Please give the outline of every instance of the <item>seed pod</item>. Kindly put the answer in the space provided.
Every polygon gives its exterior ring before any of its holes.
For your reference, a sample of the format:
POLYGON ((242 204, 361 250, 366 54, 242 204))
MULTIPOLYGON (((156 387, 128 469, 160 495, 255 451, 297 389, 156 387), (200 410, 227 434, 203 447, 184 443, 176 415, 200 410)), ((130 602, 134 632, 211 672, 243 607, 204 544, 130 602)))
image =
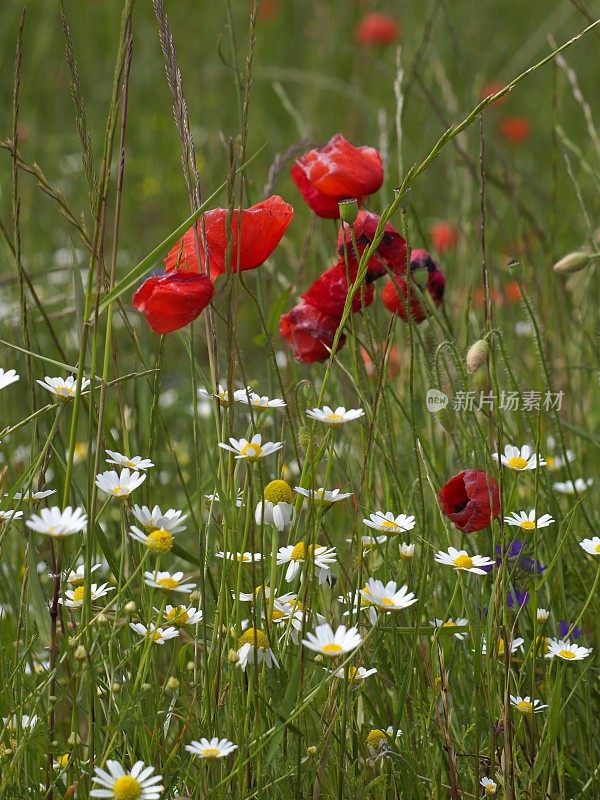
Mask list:
POLYGON ((349 199, 347 200, 343 200, 339 202, 339 209, 340 219, 344 222, 350 225, 354 223, 358 215, 358 203, 356 199, 349 199))
POLYGON ((475 342, 469 349, 466 358, 466 367, 468 374, 473 374, 483 365, 487 362, 489 353, 489 346, 486 340, 480 339, 475 342))
POLYGON ((583 252, 574 252, 565 256, 553 265, 554 271, 560 274, 570 274, 582 270, 589 264, 592 259, 591 254, 583 252))

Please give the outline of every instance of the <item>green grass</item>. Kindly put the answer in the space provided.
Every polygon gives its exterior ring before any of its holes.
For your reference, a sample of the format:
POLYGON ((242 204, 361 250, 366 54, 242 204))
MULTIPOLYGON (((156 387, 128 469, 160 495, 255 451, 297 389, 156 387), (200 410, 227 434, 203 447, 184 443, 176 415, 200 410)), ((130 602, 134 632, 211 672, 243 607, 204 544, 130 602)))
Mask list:
POLYGON ((159 269, 171 236, 191 212, 156 20, 150 3, 133 6, 123 189, 118 189, 122 73, 112 78, 126 35, 116 0, 65 4, 79 86, 73 90, 59 11, 50 4, 31 2, 23 28, 17 124, 20 162, 13 170, 13 65, 22 5, 9 0, 0 10, 2 129, 0 159, 0 218, 2 225, 1 367, 18 371, 20 381, 0 391, 3 510, 20 509, 24 517, 0 527, 0 717, 39 715, 32 730, 0 726, 0 798, 89 796, 94 767, 143 760, 163 776, 164 798, 466 798, 482 796, 481 777, 491 776, 507 799, 598 798, 598 561, 577 543, 599 533, 599 297, 596 262, 572 276, 557 275, 551 265, 571 250, 598 250, 599 141, 595 130, 598 26, 562 54, 517 82, 504 105, 475 114, 480 88, 491 80, 508 83, 586 27, 598 14, 598 3, 546 3, 385 4, 400 19, 403 110, 398 144, 395 48, 360 49, 351 34, 364 8, 358 3, 288 1, 274 21, 258 21, 251 49, 251 3, 167 4, 196 148, 202 200, 223 187, 208 207, 257 203, 275 157, 303 139, 319 145, 340 130, 351 142, 379 147, 385 157, 385 185, 367 203, 405 233, 411 246, 433 249, 430 224, 447 219, 461 232, 457 246, 439 256, 448 280, 444 305, 420 326, 392 320, 380 300, 346 321, 347 346, 325 364, 297 365, 277 329, 279 318, 334 258, 337 226, 312 216, 289 177, 289 160, 276 175, 272 188, 295 207, 294 220, 272 258, 256 271, 219 279, 211 309, 189 328, 158 338, 131 305, 132 291, 149 271, 159 269), (555 517, 550 527, 519 536, 547 569, 534 577, 512 562, 486 576, 458 573, 433 561, 436 552, 454 546, 489 557, 512 541, 515 529, 499 524, 465 537, 442 514, 435 494, 450 477, 466 468, 486 469, 501 482, 503 513, 532 509, 555 517), (253 604, 238 599, 266 583, 296 594, 307 609, 300 638, 323 616, 331 625, 358 623, 363 640, 359 650, 327 664, 288 637, 272 615, 274 598, 259 594, 253 604), (189 603, 205 612, 202 620, 162 646, 140 637, 128 623, 148 623, 181 597, 144 584, 144 570, 181 570, 195 586, 189 603), (253 521, 266 484, 279 477, 294 485, 352 491, 352 498, 330 507, 296 500, 296 523, 285 534, 253 521), (433 387, 448 393, 564 392, 561 409, 428 412, 425 395, 433 387), (133 503, 183 510, 188 518, 171 551, 157 556, 129 537, 133 503), (358 616, 337 599, 359 590, 370 576, 409 585, 419 602, 372 624, 363 608, 358 616), (108 499, 94 487, 108 449, 151 458, 156 465, 129 500, 108 499), (279 547, 301 541, 336 547, 335 586, 317 583, 309 563, 291 584, 274 560, 279 547), (513 473, 491 459, 499 445, 530 443, 547 456, 549 435, 555 439, 554 456, 573 450, 574 460, 560 469, 513 473), (262 394, 286 398, 287 410, 249 416, 245 405, 196 402, 198 386, 214 387, 215 379, 231 389, 249 383, 262 394), (23 523, 46 505, 85 508, 90 518, 85 533, 54 543, 23 523), (92 603, 88 580, 81 611, 58 606, 55 624, 49 611, 68 586, 51 576, 98 563, 93 582, 112 586, 110 594, 92 603), (416 526, 372 552, 360 550, 364 518, 378 510, 416 515, 416 526), (280 667, 239 669, 235 653, 246 620, 266 632, 280 667), (560 619, 579 626, 591 657, 573 663, 544 658, 542 636, 557 637, 560 619), (238 463, 218 444, 257 431, 285 448, 253 465, 238 463), (35 379, 72 374, 93 378, 92 391, 57 406, 35 379), (323 404, 365 409, 364 417, 335 430, 310 421, 304 411, 323 404), (239 747, 226 759, 204 762, 184 749, 193 739, 227 737, 239 747), (528 117, 532 135, 518 146, 503 139, 497 125, 504 115, 528 117), (491 345, 490 364, 468 376, 464 355, 484 334, 491 345), (525 718, 510 707, 509 694, 530 695, 549 707, 525 718), (595 481, 581 497, 561 495, 552 484, 581 476, 595 481), (325 670, 332 666, 377 668, 360 686, 325 670), (482 301, 481 192, 491 316, 486 322, 482 301), (261 552, 263 561, 247 565, 215 558, 217 550, 261 552), (32 506, 13 496, 28 487, 56 489, 56 495, 32 506), (467 617, 463 642, 430 620, 467 617), (520 636, 524 646, 510 658, 497 652, 498 640, 520 636), (507 593, 517 588, 531 595, 523 610, 507 608, 507 593), (403 730, 374 751, 371 730, 403 730), (414 558, 401 559, 398 543, 415 544, 414 558), (536 620, 536 606, 551 611, 547 623, 536 620), (367 371, 360 349, 369 351, 374 368, 367 371), (69 762, 60 770, 51 763, 66 753, 69 762), (480 656, 484 636, 493 654, 480 656), (224 502, 206 502, 215 490, 224 502))

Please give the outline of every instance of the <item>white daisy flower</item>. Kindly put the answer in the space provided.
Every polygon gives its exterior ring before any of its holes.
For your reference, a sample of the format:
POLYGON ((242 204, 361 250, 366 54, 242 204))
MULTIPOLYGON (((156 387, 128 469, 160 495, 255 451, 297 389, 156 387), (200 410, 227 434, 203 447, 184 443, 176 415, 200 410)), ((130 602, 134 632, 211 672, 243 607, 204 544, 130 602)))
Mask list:
POLYGON ((374 668, 368 669, 362 666, 359 667, 349 666, 345 669, 343 667, 336 670, 331 670, 332 674, 341 679, 346 678, 346 669, 350 683, 361 682, 370 676, 377 673, 378 669, 374 668))
POLYGON ((352 493, 342 493, 340 489, 327 490, 322 487, 315 490, 296 486, 293 490, 315 502, 319 502, 327 504, 331 504, 339 502, 352 496, 352 493))
POLYGON ((593 648, 588 648, 571 643, 570 640, 557 640, 550 637, 547 641, 547 647, 548 651, 545 656, 547 658, 557 657, 566 660, 582 660, 591 654, 593 648))
MULTIPOLYGON (((85 587, 81 585, 72 590, 66 590, 65 594, 65 598, 59 598, 58 602, 70 608, 82 608, 85 596, 85 587)), ((112 587, 105 583, 99 586, 96 584, 91 584, 91 601, 93 602, 113 591, 115 587, 112 587)))
MULTIPOLYGON (((85 564, 77 566, 75 570, 70 570, 66 575, 66 582, 75 587, 82 585, 85 579, 85 564)), ((94 572, 101 568, 101 564, 93 564, 90 569, 90 575, 94 572)))
POLYGON ((215 557, 227 560, 245 563, 256 563, 262 560, 262 553, 252 553, 247 551, 243 553, 239 552, 219 551, 215 553, 215 557))
POLYGON ((529 531, 546 527, 555 522, 554 518, 549 514, 545 514, 536 520, 536 511, 533 509, 528 512, 524 511, 514 512, 503 518, 508 525, 518 527, 525 531, 529 531))
MULTIPOLYGON (((166 605, 164 612, 164 621, 178 627, 189 625, 194 625, 200 622, 203 618, 203 611, 191 606, 187 607, 183 605, 178 606, 166 605)), ((154 608, 155 613, 160 613, 158 608, 154 608)))
POLYGON ((265 662, 267 667, 270 668, 274 665, 279 668, 279 664, 270 646, 267 635, 262 630, 251 627, 245 630, 239 640, 237 653, 238 665, 241 669, 245 669, 248 664, 258 664, 265 662))
POLYGON ((35 502, 46 498, 56 493, 56 490, 50 489, 51 490, 34 491, 28 490, 22 493, 17 491, 14 495, 14 500, 21 500, 24 502, 35 502))
MULTIPOLYGON (((67 401, 75 397, 77 385, 77 379, 72 375, 66 379, 60 378, 53 378, 46 376, 44 380, 37 380, 38 384, 51 393, 60 401, 67 401)), ((87 389, 90 384, 90 380, 82 377, 81 390, 82 394, 87 389)))
POLYGON ((402 730, 398 729, 395 732, 393 726, 389 725, 387 729, 372 729, 366 737, 366 745, 373 754, 384 753, 392 749, 390 745, 393 740, 399 738, 402 734, 402 730))
POLYGON ((16 370, 12 369, 6 371, 2 368, 0 368, 0 390, 18 381, 20 377, 16 372, 16 370))
POLYGON ((388 535, 392 535, 401 532, 406 532, 415 528, 415 517, 402 514, 396 516, 391 512, 383 512, 379 511, 369 515, 369 519, 362 519, 365 525, 388 535))
POLYGON ((593 479, 589 479, 577 478, 574 482, 570 480, 563 482, 556 482, 552 485, 554 490, 562 494, 573 495, 577 493, 582 493, 593 484, 593 479))
POLYGON ((542 705, 540 700, 536 699, 532 701, 529 696, 522 697, 510 695, 510 703, 519 713, 526 714, 532 714, 540 712, 549 707, 547 705, 542 705))
POLYGON ((547 609, 541 607, 536 609, 536 617, 537 621, 541 622, 545 622, 549 617, 550 613, 547 609))
POLYGON ((14 714, 9 717, 3 717, 3 722, 7 729, 12 731, 23 730, 29 730, 35 727, 39 719, 38 715, 29 715, 25 714, 18 717, 14 714))
POLYGON ((180 635, 176 627, 171 626, 164 628, 155 626, 154 623, 150 623, 148 627, 147 627, 140 623, 129 623, 132 630, 141 636, 149 638, 156 644, 162 645, 167 641, 180 635))
POLYGON ((3 511, 0 511, 0 524, 7 522, 12 522, 23 517, 23 512, 15 510, 7 510, 3 511))
POLYGON ((330 426, 337 426, 357 419, 363 416, 365 412, 361 409, 352 409, 346 410, 345 407, 337 407, 334 412, 329 406, 325 406, 321 409, 317 407, 306 411, 306 415, 310 418, 326 424, 330 426))
POLYGON ((145 506, 134 505, 131 510, 133 515, 148 532, 159 530, 165 530, 172 534, 178 533, 186 530, 186 526, 181 524, 187 517, 181 510, 169 509, 163 513, 158 505, 155 505, 152 510, 145 506))
POLYGON ((259 434, 255 434, 250 441, 243 439, 237 440, 232 437, 229 439, 230 445, 223 443, 219 443, 219 447, 236 454, 235 458, 253 462, 272 454, 283 448, 283 443, 279 442, 267 442, 262 445, 262 436, 259 434))
POLYGON ((148 571, 144 573, 144 581, 146 585, 166 591, 173 591, 181 593, 190 593, 196 588, 194 583, 184 583, 184 572, 176 572, 172 574, 167 571, 152 572, 148 571))
MULTIPOLYGON (((437 628, 447 628, 463 627, 468 625, 468 620, 465 618, 457 618, 454 620, 449 617, 446 621, 436 618, 430 621, 431 626, 437 628)), ((468 636, 467 632, 460 632, 453 634, 456 639, 463 641, 468 636)))
POLYGON ((549 470, 556 471, 575 460, 576 457, 574 452, 570 449, 566 449, 565 456, 561 455, 554 455, 556 444, 553 436, 547 436, 547 445, 549 453, 545 457, 547 464, 549 470))
POLYGON ((403 560, 409 560, 413 558, 415 550, 415 545, 402 542, 399 548, 400 556, 403 560))
MULTIPOLYGON (((389 541, 386 535, 375 536, 368 534, 366 535, 361 535, 360 540, 361 546, 364 551, 370 550, 389 541)), ((352 538, 346 538, 346 542, 351 543, 354 541, 352 538)))
POLYGON ((404 609, 418 601, 413 592, 408 592, 408 587, 405 585, 398 589, 395 581, 390 581, 384 585, 382 581, 373 578, 369 578, 364 589, 361 590, 362 597, 375 606, 384 611, 391 611, 404 609))
POLYGON ((356 615, 357 613, 367 611, 370 623, 374 626, 378 618, 378 608, 369 600, 367 595, 362 594, 368 590, 367 584, 363 589, 345 596, 338 596, 339 602, 350 606, 350 609, 344 612, 342 616, 346 617, 352 614, 356 615))
POLYGON ((156 768, 152 766, 145 767, 143 761, 136 761, 130 772, 126 772, 119 762, 109 759, 106 763, 107 771, 95 766, 95 774, 92 779, 96 783, 102 788, 91 789, 90 796, 95 797, 107 798, 114 800, 158 800, 164 788, 160 783, 163 777, 159 775, 152 775, 156 768))
POLYGON ((469 556, 465 550, 458 550, 453 547, 449 547, 447 552, 439 551, 434 557, 436 562, 445 565, 452 566, 457 570, 462 570, 481 575, 487 574, 481 567, 490 566, 494 563, 490 558, 477 555, 469 556))
POLYGON ((506 445, 503 454, 495 453, 491 457, 500 462, 504 466, 517 471, 524 471, 536 469, 538 465, 543 467, 546 463, 540 454, 533 454, 529 445, 524 445, 520 448, 513 445, 506 445))
POLYGON ((266 524, 273 525, 280 531, 288 530, 294 521, 293 493, 289 484, 282 480, 273 480, 265 488, 263 494, 263 500, 258 503, 255 512, 255 521, 257 525, 266 524))
POLYGON ((51 536, 54 538, 62 538, 82 532, 87 526, 87 517, 82 509, 68 506, 63 511, 57 505, 49 509, 41 509, 40 514, 33 514, 30 519, 26 521, 26 526, 37 532, 51 536))
POLYGON ((277 565, 289 564, 285 577, 286 581, 292 582, 300 570, 302 563, 307 559, 313 563, 319 583, 324 583, 331 572, 330 567, 336 560, 336 549, 318 545, 309 545, 307 549, 305 542, 301 541, 294 545, 290 545, 279 548, 277 556, 277 565))
POLYGON ((484 777, 480 780, 480 784, 484 789, 485 795, 489 795, 496 794, 497 790, 497 783, 488 777, 484 777))
POLYGON ((257 410, 268 410, 276 408, 283 408, 287 405, 283 399, 276 398, 274 399, 270 399, 266 396, 261 396, 258 394, 245 389, 241 389, 234 392, 234 399, 239 402, 251 406, 257 410))
MULTIPOLYGON (((219 494, 216 492, 212 494, 208 494, 204 495, 209 504, 221 502, 219 494)), ((243 490, 238 490, 237 496, 235 504, 238 508, 242 507, 243 503, 243 490)), ((227 497, 226 500, 227 503, 227 497)))
POLYGON ((579 542, 580 547, 590 554, 595 555, 600 555, 600 537, 596 536, 590 539, 585 539, 579 542))
POLYGON ((150 552, 160 553, 169 552, 172 548, 174 540, 173 534, 169 531, 165 529, 159 529, 153 530, 148 534, 141 530, 135 526, 132 525, 128 535, 133 539, 145 545, 150 552))
POLYGON ((362 639, 356 627, 352 627, 348 629, 344 625, 340 625, 334 633, 333 628, 328 623, 316 626, 315 633, 309 632, 305 635, 308 637, 301 642, 309 649, 322 655, 329 657, 337 657, 348 653, 357 648, 361 643, 362 639))
POLYGON ((96 476, 95 484, 101 491, 118 499, 123 499, 127 497, 146 480, 147 474, 136 471, 131 472, 129 468, 123 468, 120 474, 113 470, 101 473, 96 476))
MULTIPOLYGON (((524 639, 520 637, 516 637, 510 641, 510 651, 512 655, 519 650, 524 642, 524 639)), ((501 637, 498 641, 498 657, 501 658, 504 656, 506 645, 506 641, 501 637)), ((486 640, 483 636, 482 643, 482 647, 481 652, 484 657, 488 653, 486 640)))
POLYGON ((221 739, 214 737, 209 740, 203 737, 199 741, 194 740, 184 748, 191 753, 205 759, 217 759, 225 757, 232 753, 239 746, 226 739, 221 739))
POLYGON ((110 457, 106 459, 107 463, 116 465, 122 467, 127 467, 133 470, 144 471, 156 465, 149 459, 138 456, 130 457, 117 452, 109 450, 105 450, 105 453, 110 457))
MULTIPOLYGON (((217 392, 212 392, 203 387, 198 388, 197 394, 199 398, 204 400, 214 398, 218 400, 220 404, 226 407, 229 405, 229 398, 228 391, 220 384, 218 384, 217 392)), ((235 399, 235 392, 234 395, 234 400, 235 399)))

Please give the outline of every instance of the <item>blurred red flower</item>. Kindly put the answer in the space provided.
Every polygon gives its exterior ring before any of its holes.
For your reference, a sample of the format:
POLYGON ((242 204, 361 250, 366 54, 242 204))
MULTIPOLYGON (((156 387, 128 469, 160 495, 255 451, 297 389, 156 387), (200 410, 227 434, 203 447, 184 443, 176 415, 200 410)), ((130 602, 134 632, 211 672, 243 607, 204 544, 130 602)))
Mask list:
MULTIPOLYGON (((347 268, 344 260, 340 259, 337 263, 324 271, 321 275, 302 296, 305 303, 313 306, 324 313, 341 319, 348 291, 348 277, 352 283, 356 278, 358 266, 357 261, 350 259, 347 268)), ((352 312, 354 313, 372 304, 374 291, 372 285, 363 283, 362 287, 358 286, 352 300, 352 312)))
POLYGON ((357 26, 354 35, 356 41, 361 44, 370 45, 383 45, 392 43, 400 36, 401 30, 399 25, 395 18, 388 14, 375 11, 364 15, 357 26))
POLYGON ((465 533, 472 533, 485 529, 500 513, 500 496, 498 484, 494 478, 482 470, 467 469, 452 477, 440 490, 438 495, 442 512, 452 521, 456 528, 465 533))
POLYGON ((150 277, 139 287, 133 298, 133 305, 144 314, 149 325, 156 333, 165 334, 180 329, 196 319, 213 297, 214 287, 208 276, 196 273, 177 270, 171 274, 150 277))
POLYGON ((270 21, 276 18, 280 9, 279 0, 260 0, 258 8, 258 19, 262 21, 270 21))
MULTIPOLYGON (((381 258, 393 272, 400 274, 406 271, 406 241, 389 221, 384 227, 384 235, 377 249, 377 255, 370 259, 366 281, 371 282, 386 273, 385 265, 381 263, 381 258)), ((338 253, 343 256, 344 252, 344 238, 347 254, 354 255, 353 235, 356 241, 356 245, 361 255, 373 240, 380 219, 379 215, 365 210, 360 210, 351 228, 345 224, 340 227, 338 238, 338 253)))
MULTIPOLYGON (((312 363, 328 359, 330 354, 328 348, 331 348, 339 322, 337 318, 324 313, 313 306, 305 303, 300 303, 280 318, 279 327, 280 334, 286 339, 293 349, 294 355, 297 360, 304 363, 312 363)), ((342 335, 338 345, 338 350, 344 346, 346 336, 342 335)))
MULTIPOLYGON (((410 266, 415 282, 420 289, 428 292, 437 307, 441 304, 445 288, 445 276, 439 265, 425 249, 414 249, 411 254, 410 266), (424 283, 414 272, 421 269, 427 269, 427 277, 424 283)), ((404 321, 408 321, 409 291, 407 281, 401 276, 394 276, 384 287, 381 294, 382 301, 388 310, 393 313, 397 313, 404 321)), ((420 300, 417 288, 413 286, 410 295, 410 314, 413 320, 417 324, 421 323, 428 315, 428 310, 420 300)))
MULTIPOLYGON (((492 82, 483 86, 480 92, 479 99, 481 101, 491 96, 504 89, 505 85, 499 82, 492 82)), ((491 103, 489 107, 496 107, 505 103, 508 99, 508 93, 502 97, 491 103)))
POLYGON ((347 199, 360 199, 378 190, 383 182, 383 167, 380 155, 376 149, 369 147, 356 147, 351 144, 340 134, 335 134, 324 147, 311 150, 299 158, 292 167, 291 175, 306 202, 317 215, 328 218, 339 218, 338 202, 347 199))
MULTIPOLYGON (((294 213, 293 208, 278 195, 273 195, 267 199, 241 211, 241 240, 239 248, 239 269, 243 271, 257 268, 269 257, 277 246, 290 223, 294 213)), ((209 258, 210 277, 214 279, 226 271, 225 261, 227 245, 227 209, 219 208, 205 212, 204 217, 205 232, 209 258)), ((172 248, 165 259, 165 263, 167 271, 180 267, 184 267, 195 272, 199 272, 196 242, 193 225, 172 248)), ((233 210, 230 227, 232 243, 231 252, 231 270, 237 272, 238 258, 238 210, 233 210)), ((199 220, 195 225, 198 235, 198 247, 203 268, 205 267, 205 257, 201 234, 201 224, 199 220)))
MULTIPOLYGON (((485 293, 483 287, 476 287, 473 293, 475 304, 479 307, 483 307, 485 303, 485 293)), ((494 288, 490 288, 490 297, 491 303, 498 306, 502 306, 504 301, 502 295, 494 288)))
POLYGON ((516 302, 522 299, 522 295, 520 287, 519 282, 514 280, 506 284, 504 288, 504 292, 506 297, 511 301, 516 302))
POLYGON ((459 237, 459 231, 457 227, 451 223, 446 221, 440 221, 430 225, 430 235, 435 248, 440 254, 453 248, 457 244, 459 237))
POLYGON ((531 126, 528 120, 524 117, 504 117, 499 122, 499 129, 502 136, 512 143, 520 143, 524 141, 529 137, 531 130, 531 126))

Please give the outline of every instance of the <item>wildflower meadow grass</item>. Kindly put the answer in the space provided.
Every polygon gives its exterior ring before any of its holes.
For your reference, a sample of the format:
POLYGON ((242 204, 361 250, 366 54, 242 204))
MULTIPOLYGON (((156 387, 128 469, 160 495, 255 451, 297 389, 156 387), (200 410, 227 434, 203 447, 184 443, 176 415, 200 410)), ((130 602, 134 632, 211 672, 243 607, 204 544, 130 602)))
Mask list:
POLYGON ((224 0, 213 4, 140 0, 5 1, 0 8, 2 125, 0 147, 0 286, 0 800, 104 797, 116 800, 474 798, 493 795, 511 800, 596 800, 600 797, 599 688, 600 479, 599 209, 600 143, 597 122, 599 8, 595 2, 403 3, 381 0, 224 0))

